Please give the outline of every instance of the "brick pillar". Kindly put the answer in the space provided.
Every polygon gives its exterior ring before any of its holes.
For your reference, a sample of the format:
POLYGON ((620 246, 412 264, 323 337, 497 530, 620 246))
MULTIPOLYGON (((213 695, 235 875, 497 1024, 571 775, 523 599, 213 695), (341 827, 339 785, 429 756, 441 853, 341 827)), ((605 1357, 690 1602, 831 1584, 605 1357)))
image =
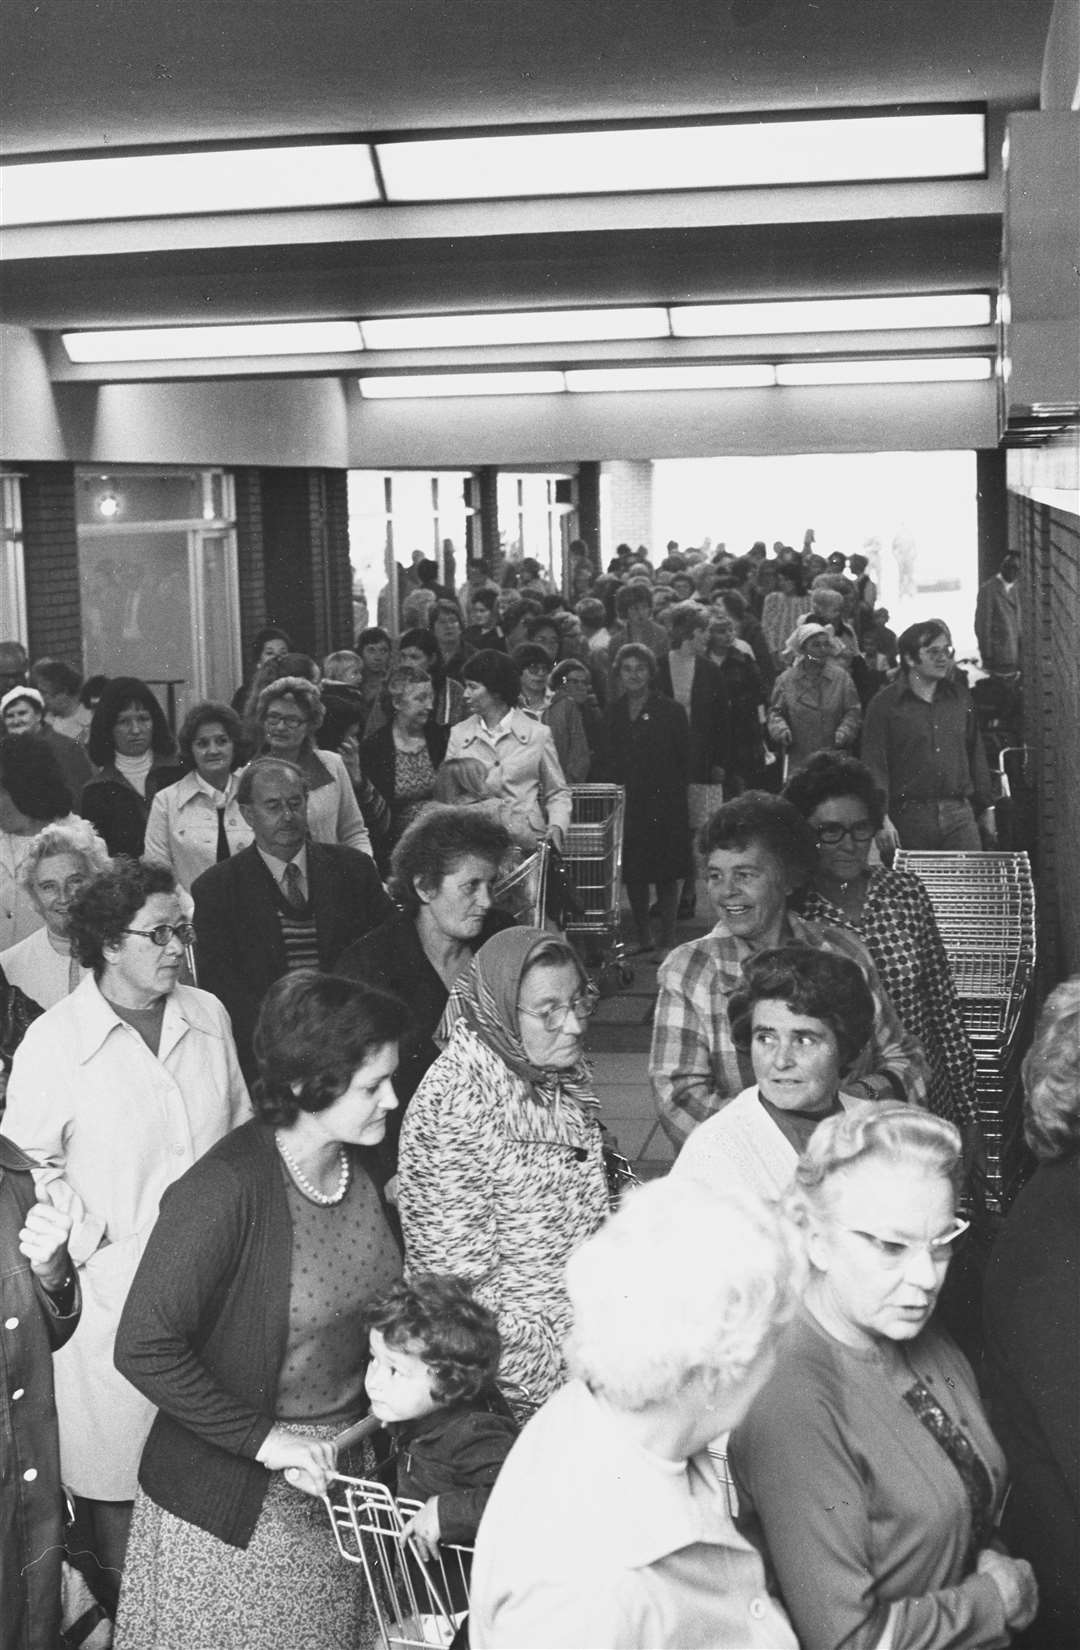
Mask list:
POLYGON ((601 468, 609 487, 609 519, 602 523, 602 551, 605 559, 611 555, 618 543, 626 542, 634 549, 643 544, 652 552, 652 510, 653 496, 651 460, 638 461, 606 461, 601 468))
POLYGON ((978 566, 978 579, 980 584, 995 575, 1009 543, 1009 531, 1005 449, 988 449, 976 451, 978 566))
POLYGON ((84 664, 76 520, 74 466, 66 463, 32 463, 18 466, 22 473, 21 491, 25 560, 28 650, 32 660, 47 655, 61 659, 82 671, 84 664))
POLYGON ((344 470, 283 469, 260 470, 265 621, 284 626, 298 648, 317 658, 352 640, 351 575, 348 533, 347 482, 344 470))
POLYGON ((501 575, 503 560, 500 547, 497 486, 499 470, 494 466, 483 466, 476 473, 479 491, 479 509, 478 514, 480 541, 479 554, 483 556, 496 580, 501 575))
POLYGON ((252 467, 233 472, 235 500, 241 644, 244 674, 250 667, 255 633, 270 620, 266 607, 265 574, 263 550, 263 520, 260 472, 252 467))

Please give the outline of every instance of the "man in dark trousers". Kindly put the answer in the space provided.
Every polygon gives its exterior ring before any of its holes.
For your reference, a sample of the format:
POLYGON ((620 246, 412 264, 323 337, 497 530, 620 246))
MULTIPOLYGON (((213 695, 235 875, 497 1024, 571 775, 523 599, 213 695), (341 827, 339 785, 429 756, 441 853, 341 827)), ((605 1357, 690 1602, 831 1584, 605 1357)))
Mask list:
POLYGON ((254 844, 205 871, 192 885, 199 985, 217 995, 229 1013, 241 1063, 246 1075, 254 1069, 251 1041, 258 1009, 269 986, 286 973, 306 966, 331 971, 343 949, 391 914, 392 907, 371 857, 351 847, 311 842, 307 832, 307 781, 297 766, 279 759, 263 758, 250 765, 240 777, 236 800, 255 837, 254 844))

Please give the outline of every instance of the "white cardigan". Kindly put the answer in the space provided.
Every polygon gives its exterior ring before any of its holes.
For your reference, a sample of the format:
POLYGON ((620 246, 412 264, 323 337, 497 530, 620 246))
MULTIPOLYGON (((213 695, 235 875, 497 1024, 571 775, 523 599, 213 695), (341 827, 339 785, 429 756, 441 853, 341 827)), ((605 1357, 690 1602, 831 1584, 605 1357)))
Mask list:
MULTIPOLYGON (((670 1172, 673 1176, 695 1179, 717 1188, 724 1185, 744 1187, 771 1201, 779 1197, 790 1184, 799 1155, 759 1101, 757 1086, 745 1089, 689 1135, 670 1172)), ((845 1110, 858 1102, 855 1098, 841 1093, 839 1099, 845 1110)))

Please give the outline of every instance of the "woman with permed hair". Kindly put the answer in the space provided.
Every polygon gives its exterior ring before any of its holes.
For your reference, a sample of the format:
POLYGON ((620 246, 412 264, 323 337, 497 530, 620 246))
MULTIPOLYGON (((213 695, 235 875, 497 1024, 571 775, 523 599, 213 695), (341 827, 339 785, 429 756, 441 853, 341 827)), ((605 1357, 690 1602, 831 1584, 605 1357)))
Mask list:
POLYGON ((53 754, 43 743, 26 737, 9 735, 0 739, 0 949, 7 950, 42 926, 44 918, 32 900, 21 874, 33 838, 49 823, 71 819, 72 797, 53 754))
POLYGON ((298 767, 308 781, 308 831, 314 841, 349 846, 371 855, 370 837, 344 759, 336 752, 317 748, 315 737, 325 713, 318 685, 296 676, 285 676, 269 684, 259 695, 255 712, 257 743, 254 755, 278 757, 298 767))
POLYGON ((109 680, 92 717, 87 745, 88 755, 99 771, 83 790, 79 810, 96 827, 112 855, 124 854, 136 859, 143 853, 145 830, 154 793, 182 777, 174 739, 158 700, 145 682, 128 676, 109 680))
POLYGON ((74 1547, 83 1547, 98 1561, 91 1582, 112 1616, 135 1490, 139 1457, 153 1418, 154 1408, 113 1367, 113 1343, 122 1307, 167 1187, 251 1112, 226 1013, 214 995, 179 982, 185 947, 193 938, 172 873, 165 868, 122 859, 79 891, 69 903, 68 925, 73 952, 91 974, 32 1025, 16 1054, 9 1081, 5 1132, 45 1169, 50 1196, 74 1217, 69 1249, 83 1285, 84 1311, 79 1333, 54 1361, 63 1480, 76 1498, 74 1547))
POLYGON ((1003 1551, 997 1529, 1006 1488, 1005 1462, 982 1407, 971 1367, 933 1316, 956 1243, 968 1225, 955 1214, 962 1169, 960 1135, 952 1125, 913 1105, 865 1102, 821 1121, 799 1163, 785 1205, 800 1228, 810 1273, 798 1316, 778 1349, 774 1370, 730 1440, 728 1451, 738 1493, 738 1528, 766 1550, 803 1650, 874 1650, 980 1650, 1007 1643, 1034 1618, 1037 1595, 1031 1567, 1003 1551))
POLYGON ((202 872, 250 844, 254 832, 244 818, 236 801, 237 771, 246 757, 241 721, 229 705, 205 700, 188 711, 177 739, 187 772, 179 781, 156 792, 151 805, 144 842, 144 857, 171 867, 180 885, 187 890, 202 872))
POLYGON ((1013 1550, 1031 1562, 1039 1585, 1040 1611, 1030 1630, 1015 1641, 1032 1650, 1071 1650, 1080 1640, 1080 1363, 1080 977, 1072 977, 1048 996, 1024 1065, 1024 1133, 1038 1166, 1012 1205, 988 1265, 984 1294, 986 1399, 1014 1481, 1003 1521, 1003 1533, 1013 1550))
POLYGON ((734 1047, 751 1062, 755 1082, 690 1135, 671 1172, 679 1178, 690 1176, 719 1189, 733 1184, 747 1186, 765 1197, 777 1197, 786 1189, 798 1159, 821 1119, 857 1102, 842 1092, 842 1082, 873 1031, 874 1002, 859 964, 848 958, 812 947, 792 945, 759 953, 750 958, 727 1006, 734 1047))
POLYGON ((71 816, 49 826, 32 838, 19 872, 20 883, 45 924, 14 946, 0 954, 0 966, 11 982, 43 1008, 51 1007, 74 990, 87 973, 72 950, 69 928, 69 915, 72 898, 95 877, 112 866, 104 843, 87 820, 71 816))
POLYGON ((127 1303, 117 1340, 117 1367, 159 1410, 144 1456, 115 1638, 119 1650, 151 1643, 163 1650, 195 1645, 244 1650, 254 1644, 309 1644, 344 1650, 375 1642, 374 1625, 362 1575, 339 1559, 319 1501, 335 1471, 370 1477, 375 1463, 368 1443, 338 1452, 333 1440, 365 1411, 366 1306, 400 1276, 401 1260, 385 1204, 376 1150, 396 1101, 391 1083, 408 1012, 398 999, 332 975, 302 969, 274 983, 263 1004, 254 1039, 259 1074, 253 1090, 255 1117, 209 1152, 166 1198, 127 1303))

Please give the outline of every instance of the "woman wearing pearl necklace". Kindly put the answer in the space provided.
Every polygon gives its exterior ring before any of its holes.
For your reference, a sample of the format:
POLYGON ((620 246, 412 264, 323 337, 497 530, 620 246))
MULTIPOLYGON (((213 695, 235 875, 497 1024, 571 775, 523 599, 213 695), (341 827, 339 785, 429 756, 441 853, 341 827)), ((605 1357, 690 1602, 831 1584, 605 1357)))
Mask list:
POLYGON ((333 1440, 365 1413, 366 1303, 401 1274, 400 1251, 385 1209, 375 1151, 396 1101, 391 1081, 409 1014, 399 999, 339 977, 300 970, 275 983, 264 1002, 253 1041, 260 1074, 252 1095, 256 1115, 178 1183, 178 1195, 166 1199, 129 1299, 117 1344, 117 1367, 160 1408, 145 1451, 117 1623, 117 1650, 152 1642, 161 1650, 198 1643, 234 1650, 258 1643, 317 1643, 329 1650, 362 1650, 377 1638, 362 1582, 328 1544, 320 1498, 335 1470, 369 1477, 374 1463, 367 1443, 338 1453, 333 1440))

